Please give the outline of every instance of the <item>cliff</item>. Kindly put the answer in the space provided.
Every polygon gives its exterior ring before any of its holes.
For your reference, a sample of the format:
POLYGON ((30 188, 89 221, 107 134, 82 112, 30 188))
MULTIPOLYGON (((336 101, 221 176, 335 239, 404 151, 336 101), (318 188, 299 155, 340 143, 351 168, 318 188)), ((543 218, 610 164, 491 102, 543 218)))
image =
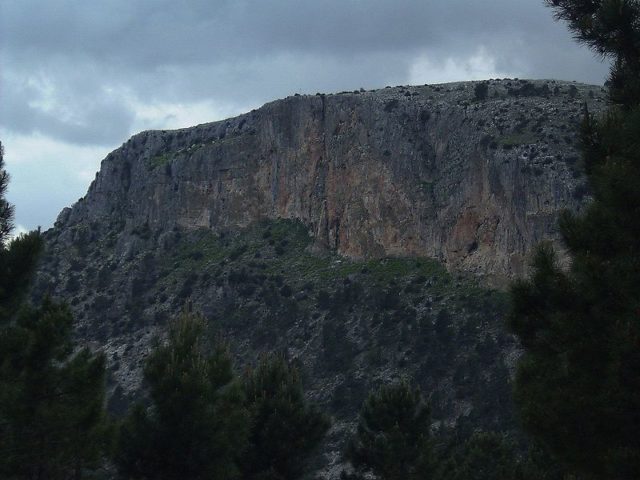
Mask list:
POLYGON ((378 258, 386 256, 426 256, 440 260, 447 266, 500 279, 522 274, 529 250, 543 239, 555 239, 557 215, 563 208, 578 209, 586 188, 576 169, 576 133, 585 101, 594 112, 603 106, 601 88, 557 82, 491 81, 488 100, 475 100, 473 83, 391 88, 370 92, 290 97, 233 119, 175 131, 151 131, 138 134, 106 158, 85 199, 61 215, 56 228, 117 217, 125 221, 125 231, 144 224, 153 229, 169 230, 177 225, 188 229, 207 228, 217 233, 244 227, 258 220, 280 218, 298 219, 308 226, 317 248, 330 248, 350 258, 378 258))
POLYGON ((60 215, 53 229, 45 232, 46 250, 35 282, 34 297, 50 293, 71 303, 79 339, 105 351, 109 367, 110 410, 121 414, 132 399, 141 395, 141 369, 152 339, 163 334, 167 321, 188 304, 207 318, 211 333, 229 342, 239 368, 254 361, 264 351, 282 351, 302 368, 309 397, 334 416, 333 428, 313 468, 334 479, 339 474, 339 454, 363 399, 371 389, 404 376, 421 387, 431 400, 434 421, 441 428, 515 430, 509 381, 518 349, 503 325, 507 301, 503 292, 487 289, 523 273, 530 248, 545 238, 557 242, 556 220, 563 208, 578 210, 589 197, 577 150, 577 131, 585 102, 594 113, 606 105, 601 87, 554 81, 490 80, 487 99, 476 99, 475 83, 389 88, 377 91, 289 97, 233 119, 179 130, 142 132, 106 157, 86 196, 60 215))

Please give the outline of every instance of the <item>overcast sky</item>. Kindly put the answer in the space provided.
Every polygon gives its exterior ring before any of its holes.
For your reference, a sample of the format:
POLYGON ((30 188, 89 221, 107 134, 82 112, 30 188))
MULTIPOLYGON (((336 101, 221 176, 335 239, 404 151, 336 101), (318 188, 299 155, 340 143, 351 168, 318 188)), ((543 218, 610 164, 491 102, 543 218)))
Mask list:
POLYGON ((585 48, 574 43, 564 24, 553 21, 552 12, 539 0, 101 0, 0 0, 0 137, 5 147, 5 161, 12 176, 9 198, 16 206, 16 223, 27 229, 51 226, 60 210, 84 195, 99 166, 100 160, 134 133, 147 129, 184 127, 239 114, 271 100, 296 93, 329 92, 404 84, 418 84, 503 77, 563 79, 602 84, 609 67, 585 48))

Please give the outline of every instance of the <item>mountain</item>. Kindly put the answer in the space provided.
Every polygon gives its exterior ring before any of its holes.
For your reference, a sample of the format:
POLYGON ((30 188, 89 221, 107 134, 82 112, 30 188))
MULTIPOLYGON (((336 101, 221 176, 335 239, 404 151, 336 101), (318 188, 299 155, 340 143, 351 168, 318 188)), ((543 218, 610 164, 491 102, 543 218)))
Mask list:
POLYGON ((281 350, 302 367, 309 396, 335 416, 335 422, 316 468, 334 476, 339 452, 367 390, 402 376, 410 378, 430 396, 437 425, 504 430, 515 429, 508 381, 519 350, 502 326, 508 298, 499 287, 526 271, 528 252, 543 239, 557 242, 556 222, 562 209, 579 210, 589 196, 577 151, 579 125, 585 103, 593 113, 605 109, 603 88, 563 81, 489 80, 487 96, 474 82, 288 97, 232 119, 171 131, 150 131, 137 134, 105 158, 86 196, 60 214, 53 228, 45 233, 46 251, 36 278, 34 297, 49 293, 71 302, 78 338, 106 351, 110 367, 110 409, 120 413, 140 392, 141 366, 152 339, 162 333, 168 319, 187 305, 207 316, 212 332, 228 341, 240 366, 253 362, 265 350, 281 350))

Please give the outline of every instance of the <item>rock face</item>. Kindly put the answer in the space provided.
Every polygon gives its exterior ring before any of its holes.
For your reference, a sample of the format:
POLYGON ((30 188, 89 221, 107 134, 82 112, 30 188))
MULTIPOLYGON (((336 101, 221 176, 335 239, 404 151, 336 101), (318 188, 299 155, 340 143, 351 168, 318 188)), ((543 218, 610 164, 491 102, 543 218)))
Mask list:
POLYGON ((505 294, 486 289, 486 279, 497 284, 524 272, 528 251, 542 239, 557 240, 556 222, 561 209, 579 209, 588 194, 576 151, 576 134, 584 102, 593 113, 605 107, 601 88, 557 81, 488 81, 488 98, 476 99, 474 83, 390 88, 377 91, 290 97, 233 119, 175 131, 152 131, 136 135, 105 159, 85 198, 60 214, 54 228, 44 233, 47 248, 34 285, 35 298, 48 293, 67 301, 75 314, 77 337, 105 351, 109 367, 110 410, 121 414, 141 389, 141 369, 152 338, 162 334, 168 321, 188 303, 205 316, 212 330, 229 342, 239 369, 266 351, 282 351, 302 369, 308 396, 334 416, 333 428, 312 468, 333 479, 340 475, 340 452, 367 391, 404 376, 421 387, 431 400, 434 422, 443 428, 514 430, 509 380, 518 351, 514 341, 504 330, 505 294))
POLYGON ((245 227, 258 220, 280 218, 298 219, 308 226, 317 248, 333 249, 350 258, 418 255, 436 258, 448 266, 500 280, 522 274, 530 248, 544 239, 555 239, 558 214, 563 208, 577 209, 585 192, 583 180, 573 167, 576 161, 576 133, 584 101, 596 112, 603 106, 601 88, 557 82, 491 81, 487 100, 474 99, 474 83, 392 88, 370 92, 290 97, 233 119, 175 131, 151 131, 138 134, 106 158, 85 199, 60 216, 56 229, 86 221, 122 218, 127 230, 144 225, 152 229, 169 230, 175 226, 195 229, 203 227, 218 232, 245 227))

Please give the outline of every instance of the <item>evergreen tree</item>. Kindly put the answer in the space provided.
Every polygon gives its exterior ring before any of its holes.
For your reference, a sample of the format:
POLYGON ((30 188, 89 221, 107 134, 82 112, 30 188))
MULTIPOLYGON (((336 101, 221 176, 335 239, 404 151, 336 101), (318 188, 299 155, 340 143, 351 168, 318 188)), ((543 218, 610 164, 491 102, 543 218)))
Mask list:
POLYGON ((13 221, 14 207, 6 199, 6 192, 8 187, 9 175, 4 166, 4 147, 0 141, 0 243, 3 247, 9 235, 13 228, 13 221))
POLYGON ((566 477, 566 471, 559 466, 544 452, 537 447, 531 446, 526 454, 521 450, 516 443, 502 433, 490 431, 477 431, 473 433, 465 440, 459 436, 457 426, 450 438, 437 447, 435 456, 433 480, 565 480, 572 477, 566 477))
POLYGON ((305 400, 299 373, 297 369, 287 363, 283 357, 278 355, 264 356, 255 370, 248 371, 244 378, 243 387, 251 422, 249 444, 241 462, 244 480, 294 480, 302 475, 307 458, 323 438, 329 426, 329 420, 305 400))
POLYGON ((204 322, 200 316, 184 313, 170 325, 166 344, 156 346, 147 359, 144 374, 149 390, 151 405, 147 408, 141 405, 135 406, 120 429, 116 460, 120 472, 128 478, 169 479, 231 479, 239 476, 237 457, 245 448, 248 429, 248 419, 239 385, 233 379, 229 354, 221 345, 211 349, 204 335, 204 322))
POLYGON ((503 435, 493 432, 476 432, 468 439, 460 444, 452 444, 453 454, 439 462, 435 478, 439 480, 523 480, 520 463, 514 447, 503 435))
POLYGON ((406 382, 381 387, 377 392, 371 393, 362 406, 356 433, 347 448, 345 455, 359 474, 345 477, 359 477, 370 472, 384 480, 408 480, 415 479, 425 480, 432 477, 431 472, 432 467, 430 441, 430 410, 418 389, 414 390, 406 382))
POLYGON ((577 39, 587 44, 600 54, 613 60, 609 83, 610 107, 604 118, 597 119, 587 113, 583 125, 582 141, 584 165, 590 182, 593 199, 582 215, 564 214, 559 228, 572 259, 570 270, 559 268, 554 251, 547 245, 541 246, 535 255, 531 279, 514 283, 512 288, 513 308, 510 318, 511 329, 518 335, 525 352, 519 363, 515 389, 515 396, 525 428, 547 449, 573 471, 596 478, 619 479, 640 478, 640 6, 638 0, 548 0, 558 18, 566 20, 577 39))
POLYGON ((48 479, 81 478, 84 469, 97 467, 101 463, 107 431, 104 414, 104 357, 92 354, 87 348, 76 351, 71 340, 72 318, 66 306, 46 300, 38 307, 25 306, 23 302, 41 245, 40 235, 36 232, 9 241, 8 236, 11 230, 13 209, 4 196, 9 177, 3 167, 2 150, 0 145, 0 475, 4 478, 27 479, 48 479))
POLYGON ((14 207, 5 198, 9 180, 9 175, 4 168, 4 149, 0 142, 0 327, 7 324, 15 315, 25 295, 38 258, 42 243, 38 231, 27 235, 23 235, 10 241, 10 234, 13 228, 14 207))
POLYGON ((39 308, 24 307, 13 324, 2 328, 2 348, 0 354, 0 432, 2 446, 0 450, 0 473, 10 478, 41 479, 81 478, 84 469, 100 467, 108 430, 104 409, 104 383, 105 379, 104 356, 93 354, 86 348, 74 353, 74 347, 71 341, 72 318, 67 307, 45 300, 39 308))

